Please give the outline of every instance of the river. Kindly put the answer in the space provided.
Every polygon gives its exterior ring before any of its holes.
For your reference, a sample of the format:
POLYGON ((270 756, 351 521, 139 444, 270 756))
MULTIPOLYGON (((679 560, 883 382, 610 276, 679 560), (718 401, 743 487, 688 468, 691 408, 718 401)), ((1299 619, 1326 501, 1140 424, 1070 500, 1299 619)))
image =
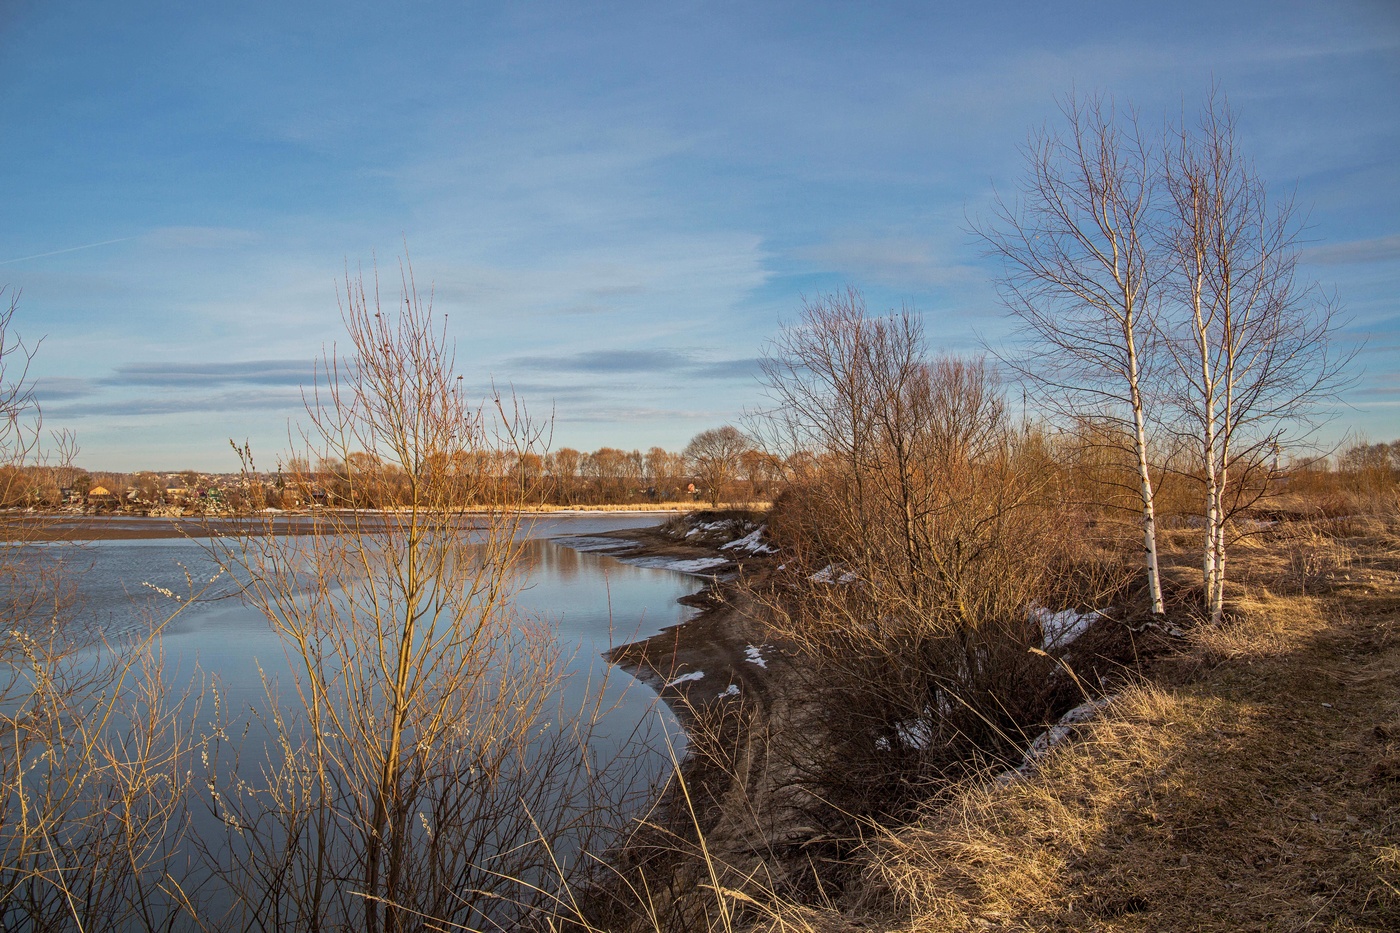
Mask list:
MULTIPOLYGON (((666 739, 683 744, 675 719, 648 686, 601 660, 608 647, 644 638, 687 620, 694 612, 676 601, 700 588, 695 577, 669 570, 632 566, 600 553, 571 549, 553 539, 655 525, 663 517, 646 513, 555 514, 534 519, 527 527, 515 607, 521 618, 544 624, 555 636, 568 662, 567 690, 577 697, 599 690, 605 717, 594 729, 590 741, 599 762, 624 756, 642 783, 661 776, 672 766, 666 739)), ((187 598, 217 571, 205 545, 195 538, 100 539, 76 545, 42 545, 51 556, 62 556, 76 592, 76 616, 90 635, 115 644, 141 635, 175 612, 161 632, 161 678, 178 692, 187 689, 206 692, 200 722, 189 725, 196 730, 210 728, 209 684, 218 684, 218 717, 245 730, 268 706, 268 686, 287 688, 291 679, 284 645, 263 616, 218 584, 201 598, 187 598)), ((192 815, 194 832, 217 834, 210 808, 192 815)), ((260 753, 242 761, 241 770, 259 770, 268 763, 260 753)), ((207 906, 222 914, 226 899, 215 895, 207 906)))

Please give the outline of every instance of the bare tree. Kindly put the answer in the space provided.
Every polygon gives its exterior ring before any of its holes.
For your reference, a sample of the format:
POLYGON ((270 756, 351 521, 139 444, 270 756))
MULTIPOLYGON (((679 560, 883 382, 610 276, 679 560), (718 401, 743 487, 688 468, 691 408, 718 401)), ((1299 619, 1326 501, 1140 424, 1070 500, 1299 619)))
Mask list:
POLYGON ((322 510, 314 513, 317 534, 297 538, 257 535, 226 544, 220 556, 285 642, 293 673, 290 697, 270 698, 271 756, 264 785, 252 788, 247 773, 225 776, 211 805, 228 830, 221 862, 239 904, 232 920, 245 928, 398 930, 421 927, 427 917, 447 927, 512 924, 512 904, 534 898, 555 874, 549 843, 564 850, 584 837, 583 821, 597 814, 580 801, 609 791, 584 756, 588 713, 578 725, 556 705, 564 664, 554 640, 511 610, 516 566, 523 544, 520 510, 537 476, 500 467, 495 451, 510 450, 516 464, 529 461, 539 434, 521 409, 498 397, 479 407, 464 397, 442 318, 421 298, 405 265, 398 308, 380 306, 377 284, 347 277, 342 313, 354 353, 348 358, 330 355, 308 400, 307 461, 341 463, 345 502, 390 502, 382 486, 390 483, 401 506, 389 512, 322 510))
POLYGON ((583 457, 582 470, 585 477, 592 481, 594 501, 598 503, 612 503, 628 501, 641 482, 642 458, 638 451, 629 452, 611 447, 603 447, 583 457))
POLYGON ((581 452, 573 448, 563 447, 552 450, 544 456, 546 470, 548 474, 550 491, 555 502, 564 505, 574 505, 582 458, 581 452))
POLYGON ((753 446, 749 438, 733 426, 727 425, 721 427, 703 431, 693 437, 682 454, 692 470, 704 493, 714 507, 718 507, 727 488, 738 474, 742 455, 753 446))
POLYGON ((1096 412, 1120 420, 1135 454, 1139 509, 1151 613, 1160 615, 1164 609, 1157 553, 1155 508, 1148 433, 1150 399, 1148 369, 1153 357, 1154 276, 1149 249, 1156 171, 1153 153, 1133 114, 1121 115, 1104 99, 1071 97, 1061 107, 1067 126, 1063 134, 1042 129, 1026 148, 1027 176, 1016 204, 1000 203, 995 224, 977 230, 991 252, 1004 262, 1000 283, 1005 304, 1020 323, 1021 351, 1003 360, 1028 381, 1045 411, 1071 418, 1096 412))
POLYGON ((930 771, 953 761, 952 749, 983 754, 1008 751, 1007 737, 1046 713, 1049 658, 1031 651, 1042 644, 1035 606, 1095 605, 1102 592, 1068 585, 1071 547, 1087 567, 1093 561, 1091 537, 1075 534, 1054 488, 1054 473, 1009 420, 993 374, 981 360, 929 357, 917 314, 869 316, 859 292, 851 290, 805 303, 801 319, 783 330, 765 355, 763 367, 770 397, 768 432, 775 448, 807 452, 770 518, 770 532, 785 552, 777 595, 757 594, 771 607, 779 629, 799 646, 815 697, 832 705, 826 733, 813 737, 812 760, 830 763, 818 779, 841 807, 885 806, 930 771))
POLYGON ((1214 623, 1222 618, 1228 529, 1232 518, 1267 492, 1282 449, 1311 431, 1319 404, 1333 397, 1345 380, 1343 371, 1354 355, 1334 346, 1339 309, 1314 283, 1299 283, 1295 274, 1302 226, 1290 199, 1270 199, 1265 184, 1236 145, 1236 117, 1222 97, 1211 94, 1194 129, 1180 128, 1164 159, 1165 188, 1169 194, 1161 234, 1170 261, 1173 313, 1160 321, 1174 366, 1175 400, 1199 454, 1196 464, 1205 490, 1205 535, 1202 564, 1206 611, 1214 623))
POLYGON ((685 462, 683 456, 668 451, 658 446, 654 446, 648 450, 643 459, 644 477, 655 492, 655 496, 664 502, 678 497, 682 478, 685 471, 685 462))

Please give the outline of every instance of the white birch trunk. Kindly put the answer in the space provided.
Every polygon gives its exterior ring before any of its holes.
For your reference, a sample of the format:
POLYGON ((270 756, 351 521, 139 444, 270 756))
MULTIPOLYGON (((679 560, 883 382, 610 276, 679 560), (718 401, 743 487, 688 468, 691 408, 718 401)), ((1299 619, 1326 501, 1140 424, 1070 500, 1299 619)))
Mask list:
POLYGON ((1128 361, 1130 398, 1134 416, 1135 446, 1143 512, 1144 557, 1147 573, 1151 612, 1155 616, 1163 615, 1165 610, 1160 577, 1156 536, 1154 498, 1147 452, 1144 406, 1140 391, 1138 358, 1130 314, 1124 327, 1128 361))

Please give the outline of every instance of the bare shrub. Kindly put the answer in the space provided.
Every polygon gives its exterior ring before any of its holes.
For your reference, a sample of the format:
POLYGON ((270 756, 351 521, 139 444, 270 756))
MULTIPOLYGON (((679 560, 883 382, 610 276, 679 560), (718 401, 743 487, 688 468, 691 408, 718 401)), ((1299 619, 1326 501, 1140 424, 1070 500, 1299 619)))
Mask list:
POLYGON ((477 407, 463 393, 442 321, 421 298, 406 267, 398 310, 382 307, 363 279, 348 280, 342 313, 354 352, 350 358, 327 356, 321 380, 309 395, 305 462, 333 463, 345 502, 398 501, 401 507, 385 512, 317 510, 314 534, 300 537, 253 535, 221 544, 218 555, 285 642, 293 676, 264 712, 270 745, 261 781, 236 768, 237 745, 215 747, 214 812, 227 831, 209 850, 236 901, 228 922, 243 928, 401 930, 424 924, 510 927, 550 901, 570 859, 604 817, 601 801, 616 798, 606 766, 591 759, 586 740, 598 708, 563 709, 558 698, 567 660, 544 627, 518 618, 511 605, 523 542, 520 505, 532 494, 537 471, 500 469, 496 452, 510 450, 519 464, 541 437, 524 411, 498 398, 477 407))
MULTIPOLYGON (((0 837, 0 928, 15 929, 149 930, 169 926, 189 904, 181 887, 177 856, 183 834, 194 743, 189 724, 198 707, 198 697, 170 692, 160 677, 159 623, 150 635, 131 644, 93 645, 92 634, 77 627, 73 616, 71 572, 61 549, 34 547, 45 527, 42 518, 29 516, 0 526, 0 837)), ((33 351, 19 339, 13 327, 17 301, 15 297, 0 314, 0 474, 5 500, 36 462, 68 479, 75 447, 70 435, 60 433, 48 453, 40 445, 42 421, 26 374, 33 351)))
POLYGON ((815 469, 780 500, 770 530, 790 554, 776 590, 767 595, 779 629, 810 659, 811 688, 831 711, 823 733, 798 757, 820 763, 813 777, 835 808, 862 813, 899 805, 915 781, 945 768, 976 766, 979 756, 1004 754, 1022 740, 1022 725, 1043 720, 1066 685, 1054 678, 1055 661, 1044 652, 1038 609, 1098 605, 1122 580, 1112 559, 1095 568, 1091 533, 1072 511, 1061 508, 1055 473, 1045 470, 1045 445, 1009 424, 992 376, 981 361, 927 359, 918 320, 910 313, 887 318, 868 317, 856 292, 808 304, 800 323, 784 332, 765 368, 777 403, 773 424, 790 445, 816 451, 815 469))

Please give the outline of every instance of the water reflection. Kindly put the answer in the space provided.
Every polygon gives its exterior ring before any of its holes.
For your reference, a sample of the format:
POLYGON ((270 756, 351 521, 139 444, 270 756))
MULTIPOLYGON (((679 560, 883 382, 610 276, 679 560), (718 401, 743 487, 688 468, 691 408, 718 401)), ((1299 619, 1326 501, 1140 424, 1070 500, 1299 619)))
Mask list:
MULTIPOLYGON (((607 714, 591 738, 596 759, 607 762, 626 748, 640 776, 659 775, 670 766, 662 742, 647 743, 662 723, 675 730, 668 713, 656 706, 654 692, 621 671, 609 669, 600 656, 609 646, 645 636, 685 620, 691 612, 675 601, 698 587, 694 579, 675 573, 628 566, 600 554, 577 552, 547 540, 559 534, 586 534, 656 523, 655 516, 591 516, 542 519, 528 527, 515 604, 523 618, 544 624, 562 645, 571 677, 559 701, 561 710, 578 709, 595 692, 607 714)), ((206 677, 218 684, 218 719, 244 738, 235 769, 251 777, 268 765, 268 734, 257 727, 268 720, 269 690, 286 700, 294 688, 287 653, 265 618, 235 597, 225 579, 187 606, 164 631, 161 679, 177 693, 206 677)), ((178 607, 219 571, 201 542, 191 540, 147 539, 98 541, 79 549, 53 547, 51 556, 70 556, 80 601, 78 614, 89 630, 113 641, 142 633, 178 607)), ((191 815, 194 834, 209 842, 224 829, 214 808, 197 806, 191 815)), ((213 754, 210 768, 226 770, 235 757, 213 754)), ((208 703, 195 730, 209 729, 213 719, 208 703)), ((210 906, 216 916, 222 903, 216 893, 210 906)))
MULTIPOLYGON (((235 597, 227 581, 219 581, 182 610, 181 605, 219 573, 201 541, 188 539, 126 539, 96 541, 77 546, 53 546, 53 557, 64 557, 77 590, 77 617, 83 629, 115 642, 148 631, 152 624, 181 609, 164 631, 165 661, 172 681, 184 682, 197 670, 217 678, 238 705, 256 704, 264 695, 260 677, 285 667, 283 647, 263 617, 235 597)), ((518 571, 520 587, 514 603, 524 618, 542 620, 558 637, 574 672, 598 678, 609 674, 600 657, 609 647, 648 636, 686 620, 693 612, 676 601, 699 588, 696 579, 674 572, 634 567, 597 553, 576 551, 550 540, 559 536, 592 534, 657 524, 656 515, 618 514, 539 517, 521 530, 529 536, 518 571)), ((654 695, 649 688, 615 672, 612 676, 626 684, 625 715, 639 720, 650 712, 654 695)))

